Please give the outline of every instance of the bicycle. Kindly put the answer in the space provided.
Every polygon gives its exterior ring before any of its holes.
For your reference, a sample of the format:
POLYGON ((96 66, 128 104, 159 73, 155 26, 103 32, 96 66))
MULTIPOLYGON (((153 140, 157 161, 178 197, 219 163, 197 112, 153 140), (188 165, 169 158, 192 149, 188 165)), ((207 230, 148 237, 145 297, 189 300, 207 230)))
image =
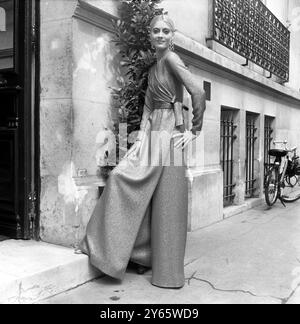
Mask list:
POLYGON ((286 207, 285 203, 291 203, 297 201, 300 197, 300 160, 298 155, 297 157, 297 146, 289 150, 287 147, 287 141, 275 141, 273 145, 280 144, 284 144, 286 148, 282 149, 272 149, 268 152, 270 156, 275 157, 275 160, 273 164, 270 164, 270 167, 266 174, 264 187, 265 191, 265 198, 266 202, 270 207, 274 205, 279 198, 282 204, 286 207), (290 154, 294 154, 291 157, 290 154))

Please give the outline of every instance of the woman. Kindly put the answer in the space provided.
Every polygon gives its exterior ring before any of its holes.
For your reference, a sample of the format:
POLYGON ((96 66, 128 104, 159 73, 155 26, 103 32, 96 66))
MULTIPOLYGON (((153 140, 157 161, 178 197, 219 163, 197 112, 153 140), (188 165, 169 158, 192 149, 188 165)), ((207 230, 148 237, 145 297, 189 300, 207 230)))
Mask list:
POLYGON ((137 140, 126 156, 111 173, 104 191, 94 211, 87 228, 86 236, 80 244, 81 251, 89 255, 91 263, 105 274, 118 279, 123 279, 129 261, 143 266, 152 268, 152 284, 159 287, 168 288, 182 288, 185 282, 184 271, 184 258, 187 232, 188 194, 187 180, 184 165, 174 163, 175 156, 179 156, 184 160, 183 149, 193 140, 197 137, 202 128, 203 116, 205 109, 205 95, 181 60, 172 50, 175 29, 172 21, 166 15, 160 15, 153 19, 150 26, 150 37, 152 45, 156 50, 157 63, 149 70, 149 79, 140 131, 137 140), (193 126, 191 131, 185 130, 182 115, 183 85, 192 96, 193 114, 193 126))

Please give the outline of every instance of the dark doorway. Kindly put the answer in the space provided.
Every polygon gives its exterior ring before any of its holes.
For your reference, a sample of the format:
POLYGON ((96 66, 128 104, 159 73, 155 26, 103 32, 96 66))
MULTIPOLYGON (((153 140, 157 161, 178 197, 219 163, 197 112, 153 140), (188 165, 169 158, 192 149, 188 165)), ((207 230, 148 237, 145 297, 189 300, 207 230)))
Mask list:
POLYGON ((21 239, 28 239, 33 237, 35 233, 36 203, 36 190, 38 182, 38 175, 35 171, 35 163, 37 156, 35 130, 36 118, 35 114, 37 101, 35 97, 36 72, 35 59, 35 26, 37 2, 33 0, 0 0, 1 15, 0 46, 0 235, 21 239))

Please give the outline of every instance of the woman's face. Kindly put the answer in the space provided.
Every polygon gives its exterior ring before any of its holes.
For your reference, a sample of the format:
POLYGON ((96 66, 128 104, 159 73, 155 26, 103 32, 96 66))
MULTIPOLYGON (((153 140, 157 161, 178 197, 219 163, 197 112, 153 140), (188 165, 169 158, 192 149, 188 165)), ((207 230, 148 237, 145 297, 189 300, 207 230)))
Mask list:
POLYGON ((156 50, 160 51, 168 49, 172 40, 173 40, 174 34, 169 25, 163 21, 157 21, 150 31, 150 37, 152 45, 156 48, 156 50))

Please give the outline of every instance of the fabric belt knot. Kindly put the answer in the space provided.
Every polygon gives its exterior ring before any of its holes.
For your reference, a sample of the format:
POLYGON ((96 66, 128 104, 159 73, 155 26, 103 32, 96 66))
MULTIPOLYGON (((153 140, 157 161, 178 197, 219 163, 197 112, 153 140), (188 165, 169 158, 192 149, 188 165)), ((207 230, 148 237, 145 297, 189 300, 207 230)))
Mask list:
POLYGON ((175 118, 175 125, 176 127, 184 125, 183 110, 183 104, 180 102, 176 101, 176 97, 173 97, 172 101, 171 102, 155 101, 153 103, 153 110, 160 109, 172 109, 174 110, 175 118))

